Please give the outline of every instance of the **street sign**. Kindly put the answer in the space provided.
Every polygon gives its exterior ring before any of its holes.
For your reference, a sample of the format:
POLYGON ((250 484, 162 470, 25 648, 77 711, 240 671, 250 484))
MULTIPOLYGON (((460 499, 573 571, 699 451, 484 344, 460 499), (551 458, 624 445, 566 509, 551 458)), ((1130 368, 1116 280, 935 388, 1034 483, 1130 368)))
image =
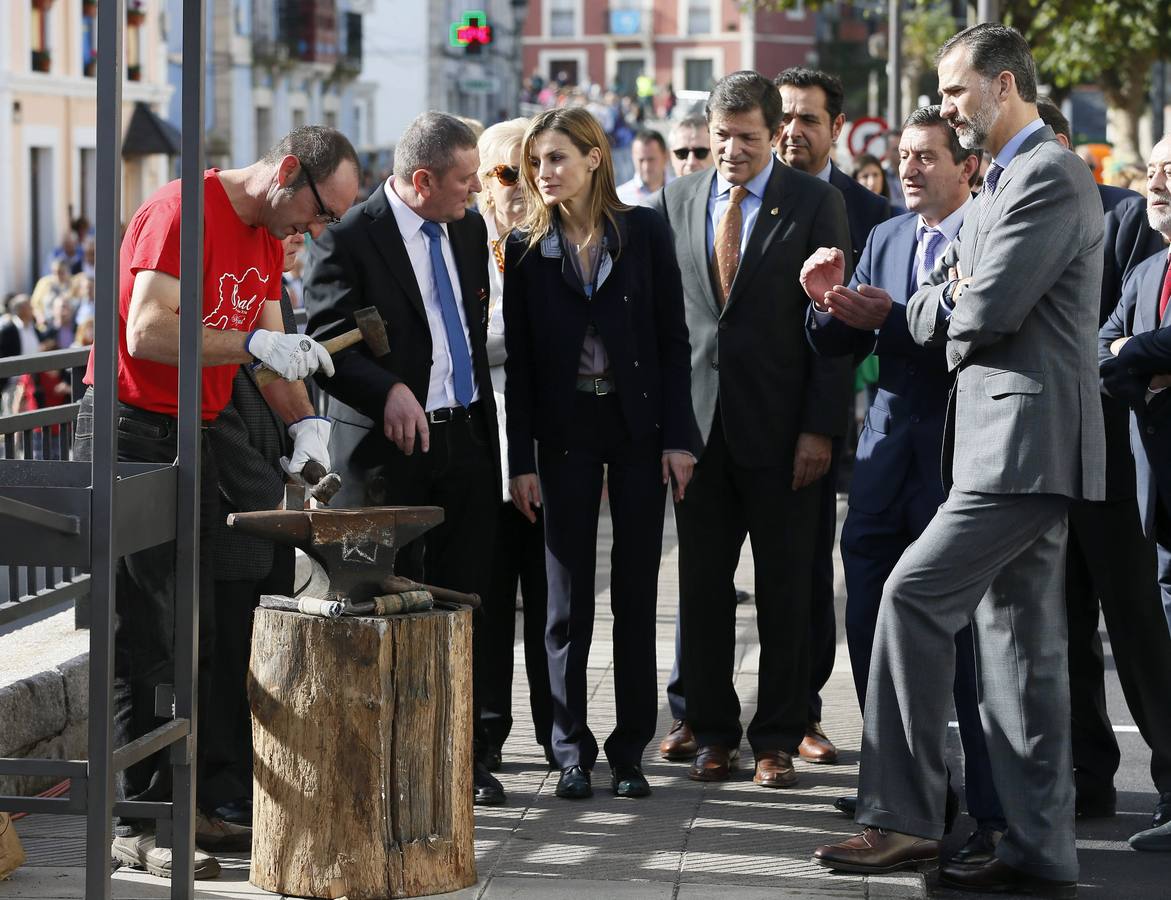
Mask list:
POLYGON ((483 77, 465 77, 459 79, 458 85, 461 92, 469 94, 491 94, 498 93, 501 89, 501 79, 492 75, 483 77))
POLYGON ((847 146, 852 156, 857 156, 863 153, 870 152, 868 146, 872 140, 881 136, 889 129, 885 119, 878 117, 863 117, 854 122, 849 131, 847 138, 847 146))

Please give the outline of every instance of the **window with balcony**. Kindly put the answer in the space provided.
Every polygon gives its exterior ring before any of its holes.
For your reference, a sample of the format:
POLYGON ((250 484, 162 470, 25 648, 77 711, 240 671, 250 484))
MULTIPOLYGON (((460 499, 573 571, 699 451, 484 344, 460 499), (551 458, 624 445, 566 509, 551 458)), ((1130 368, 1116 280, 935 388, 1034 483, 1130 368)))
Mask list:
POLYGON ((571 37, 577 34, 577 9, 579 0, 549 0, 549 10, 548 31, 550 37, 571 37))
POLYGON ((713 13, 711 0, 688 0, 687 15, 687 34, 708 34, 713 32, 713 13))
POLYGON ((96 28, 98 4, 97 0, 81 0, 82 22, 81 36, 82 40, 82 70, 85 77, 93 77, 96 73, 97 47, 97 37, 96 28))
POLYGON ((30 45, 31 50, 30 67, 33 72, 49 73, 51 69, 50 15, 54 0, 30 0, 32 13, 30 17, 30 45))

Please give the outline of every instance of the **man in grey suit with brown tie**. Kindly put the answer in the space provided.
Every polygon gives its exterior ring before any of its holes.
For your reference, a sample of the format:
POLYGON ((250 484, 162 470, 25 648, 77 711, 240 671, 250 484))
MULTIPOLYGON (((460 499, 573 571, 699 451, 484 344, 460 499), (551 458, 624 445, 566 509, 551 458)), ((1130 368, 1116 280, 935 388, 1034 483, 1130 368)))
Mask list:
MULTIPOLYGON (((814 859, 830 868, 867 873, 935 863, 944 826, 945 722, 954 668, 954 635, 972 620, 977 650, 982 715, 996 784, 1009 826, 992 859, 976 864, 947 863, 941 870, 941 882, 960 889, 1075 896, 1077 879, 1064 598, 1064 561, 1069 500, 1104 497, 1104 438, 1096 368, 1096 333, 1102 267, 1103 218, 1093 179, 1081 160, 1060 146, 1037 115, 1035 70, 1028 45, 1016 30, 987 22, 965 30, 947 41, 937 56, 942 112, 966 148, 983 147, 994 156, 980 199, 932 277, 907 303, 910 334, 923 346, 943 346, 956 381, 949 403, 944 449, 947 498, 920 538, 904 555, 886 583, 877 628, 867 699, 857 822, 867 827, 860 836, 815 850, 814 859)), ((823 295, 829 309, 852 301, 829 285, 823 295)))

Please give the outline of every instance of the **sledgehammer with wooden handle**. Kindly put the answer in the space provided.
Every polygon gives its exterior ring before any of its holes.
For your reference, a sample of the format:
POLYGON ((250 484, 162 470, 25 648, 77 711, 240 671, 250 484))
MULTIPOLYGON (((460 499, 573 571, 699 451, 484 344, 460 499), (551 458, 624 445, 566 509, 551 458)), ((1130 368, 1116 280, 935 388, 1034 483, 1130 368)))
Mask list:
MULTIPOLYGON (((331 356, 342 350, 364 341, 376 359, 389 353, 388 338, 384 322, 375 307, 367 307, 354 312, 356 328, 320 342, 331 356)), ((255 376, 258 387, 263 387, 282 378, 275 370, 262 366, 255 370, 255 376)))

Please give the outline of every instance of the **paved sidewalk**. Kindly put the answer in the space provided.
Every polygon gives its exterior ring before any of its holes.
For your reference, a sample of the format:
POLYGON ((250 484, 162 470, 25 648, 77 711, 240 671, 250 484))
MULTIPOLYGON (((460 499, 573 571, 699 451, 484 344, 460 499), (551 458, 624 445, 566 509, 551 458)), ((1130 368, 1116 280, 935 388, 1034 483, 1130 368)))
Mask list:
MULTIPOLYGON (((505 749, 501 779, 509 795, 508 806, 477 810, 476 851, 479 879, 476 887, 444 896, 461 900, 545 900, 552 897, 597 900, 706 900, 727 895, 740 899, 924 897, 927 887, 919 874, 870 878, 835 875, 809 862, 814 846, 853 833, 857 827, 831 809, 832 799, 855 789, 861 728, 844 644, 839 645, 836 667, 825 694, 825 728, 843 753, 837 766, 812 766, 798 761, 800 783, 794 790, 772 791, 753 786, 748 745, 740 747, 745 768, 727 784, 702 785, 686 779, 686 765, 661 762, 653 744, 643 761, 655 793, 646 800, 621 800, 608 793, 609 771, 602 761, 594 773, 595 798, 580 803, 553 797, 557 773, 548 773, 528 720, 522 649, 518 642, 514 684, 515 729, 505 749)), ((1132 852, 1123 841, 1149 817, 1154 798, 1145 769, 1147 753, 1136 735, 1124 734, 1124 769, 1119 774, 1119 817, 1078 826, 1083 897, 1138 899, 1164 896, 1166 856, 1132 852)), ((0 897, 64 900, 83 897, 83 820, 35 815, 17 824, 31 860, 0 886, 0 897)), ((589 672, 594 726, 601 742, 613 722, 614 696, 612 677, 608 578, 609 520, 604 514, 599 549, 598 612, 589 672)), ((677 602, 677 555, 672 518, 669 513, 660 586, 657 653, 661 697, 673 659, 674 612, 677 602)), ((738 607, 737 685, 747 723, 753 709, 759 652, 751 603, 738 607)), ((273 897, 249 885, 247 858, 222 858, 226 870, 218 880, 197 883, 198 898, 273 897)), ((124 870, 114 874, 114 899, 169 897, 168 882, 124 870)), ((742 589, 753 590, 751 555, 746 548, 735 583, 742 589)), ((945 854, 970 831, 971 821, 963 819, 945 846, 945 854)), ((951 734, 953 770, 960 771, 954 729, 951 734)), ((664 701, 658 734, 670 724, 664 701)), ((936 890, 932 893, 956 899, 967 896, 936 890)), ((839 629, 843 600, 839 571, 839 629)), ((1112 711, 1126 708, 1112 698, 1112 711)))
MULTIPOLYGON (((751 754, 746 743, 741 746, 743 768, 732 781, 704 786, 686 779, 686 765, 662 762, 652 744, 643 762, 655 794, 644 800, 622 800, 608 793, 609 772, 603 761, 594 772, 595 798, 580 803, 555 799, 556 773, 548 773, 528 717, 522 648, 518 642, 514 686, 516 724, 505 750, 501 778, 509 797, 508 806, 477 810, 476 851, 479 881, 474 888, 448 895, 459 900, 558 897, 700 900, 734 890, 738 900, 764 898, 924 896, 922 878, 914 874, 877 879, 836 876, 808 861, 814 845, 852 833, 853 824, 830 808, 833 797, 852 791, 856 779, 861 726, 843 644, 825 697, 826 729, 842 751, 842 761, 834 767, 797 763, 801 782, 794 790, 772 791, 752 785, 751 754)), ((32 815, 18 824, 31 861, 0 887, 0 898, 77 898, 82 896, 84 822, 78 819, 32 815)), ((614 710, 609 607, 609 518, 605 515, 599 544, 598 612, 589 672, 593 725, 601 743, 613 722, 614 710)), ((668 512, 663 564, 660 571, 657 655, 661 697, 673 662, 674 618, 678 593, 674 520, 668 512)), ((739 607, 736 681, 747 723, 754 707, 759 651, 751 602, 739 607)), ((272 896, 247 883, 247 859, 224 858, 225 872, 218 880, 198 883, 198 896, 209 898, 272 896)), ((114 875, 114 898, 162 898, 168 896, 167 882, 123 869, 114 875)), ((750 550, 746 548, 735 583, 751 593, 754 582, 750 550)), ((662 734, 670 722, 664 700, 657 733, 662 734)))

